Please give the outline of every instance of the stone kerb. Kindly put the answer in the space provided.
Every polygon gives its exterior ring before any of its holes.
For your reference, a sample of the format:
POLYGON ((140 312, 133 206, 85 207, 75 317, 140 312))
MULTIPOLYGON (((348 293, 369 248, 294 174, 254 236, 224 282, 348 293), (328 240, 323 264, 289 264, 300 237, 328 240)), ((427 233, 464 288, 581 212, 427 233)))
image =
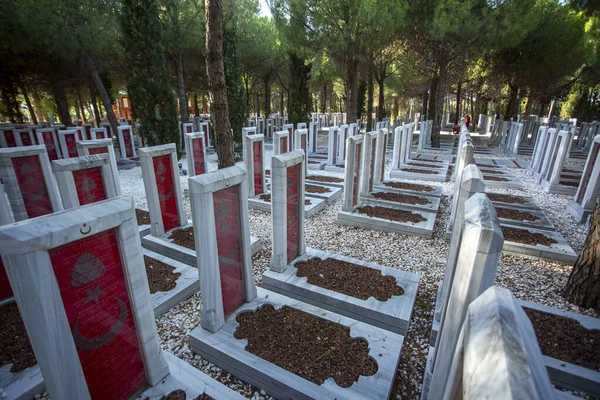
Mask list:
POLYGON ((245 302, 249 302, 257 296, 252 273, 250 238, 248 215, 246 172, 242 167, 233 166, 209 173, 189 178, 189 189, 196 250, 202 297, 202 306, 201 327, 211 332, 217 332, 225 323, 225 316, 245 302), (222 283, 225 278, 230 283, 236 282, 234 292, 223 293, 222 288, 231 286, 222 283))
POLYGON ((374 171, 373 185, 381 183, 384 179, 385 169, 387 142, 388 133, 388 129, 380 129, 377 133, 375 158, 374 171))
POLYGON ((485 194, 477 193, 468 200, 465 205, 466 213, 463 227, 461 248, 459 252, 455 273, 450 290, 447 306, 443 311, 433 362, 433 373, 429 395, 430 399, 438 399, 442 398, 448 383, 454 352, 459 339, 460 330, 466 315, 469 304, 493 284, 499 260, 501 255, 504 238, 494 207, 485 194))
POLYGON ((204 133, 202 132, 193 132, 191 133, 185 133, 184 136, 187 164, 187 168, 188 176, 193 176, 209 172, 208 171, 208 164, 206 156, 206 151, 204 133))
POLYGON ((271 184, 273 225, 272 236, 273 242, 270 269, 277 272, 283 272, 290 261, 306 252, 304 233, 304 225, 305 209, 304 205, 305 195, 304 187, 305 177, 305 156, 301 150, 295 150, 287 154, 273 157, 271 163, 272 180, 271 184))
POLYGON ((101 139, 97 140, 93 140, 77 142, 77 149, 78 157, 107 153, 112 167, 113 178, 117 191, 117 196, 121 196, 121 191, 115 154, 112 139, 101 139))
POLYGON ((52 169, 55 174, 64 208, 68 209, 85 205, 112 198, 117 197, 118 193, 111 163, 108 154, 97 154, 95 155, 85 156, 63 160, 57 160, 52 162, 52 169))
POLYGON ((360 179, 362 172, 362 148, 364 137, 364 135, 354 135, 356 136, 349 137, 346 142, 346 154, 344 176, 344 196, 343 200, 342 211, 351 212, 358 201, 358 195, 360 188, 360 179))
MULTIPOLYGON (((117 126, 118 133, 118 137, 120 150, 120 155, 122 159, 128 159, 137 157, 136 151, 134 143, 134 137, 132 127, 128 125, 117 126)), ((188 125, 193 129, 193 124, 183 124, 188 125)))
POLYGON ((329 128, 328 137, 328 151, 327 166, 335 166, 338 157, 337 155, 339 148, 338 142, 339 140, 339 127, 333 126, 329 128))
POLYGON ((178 173, 177 156, 175 143, 167 144, 139 149, 139 154, 145 190, 151 222, 151 234, 158 237, 171 229, 188 224, 183 207, 181 184, 178 173))
POLYGON ((249 197, 253 197, 266 192, 265 172, 264 161, 264 135, 251 135, 245 137, 246 145, 245 143, 247 156, 244 159, 247 175, 247 184, 249 197))
POLYGON ((36 145, 34 146, 4 148, 0 149, 0 177, 8 198, 15 221, 19 221, 55 212, 62 210, 53 181, 50 163, 44 145, 36 145))
POLYGON ((284 154, 290 151, 291 144, 290 143, 290 135, 288 130, 283 130, 274 133, 273 148, 273 154, 275 155, 284 154))
POLYGON ((53 161, 61 158, 60 147, 56 133, 56 131, 52 128, 42 128, 34 130, 36 131, 37 142, 46 146, 47 153, 50 161, 53 161))
POLYGON ((506 288, 490 287, 476 299, 469 306, 457 345, 445 393, 444 398, 460 397, 465 400, 488 399, 492 398, 545 400, 555 398, 553 390, 531 322, 512 294, 506 288))
POLYGON ((155 386, 167 376, 169 370, 160 347, 160 341, 156 328, 132 198, 121 197, 10 225, 0 228, 0 249, 22 318, 48 391, 52 399, 85 400, 93 398, 130 398, 148 385, 155 386), (109 313, 105 308, 118 305, 119 313, 114 324, 106 329, 96 316, 109 313), (94 336, 100 325, 103 335, 94 336), (89 331, 95 325, 96 331, 89 331))

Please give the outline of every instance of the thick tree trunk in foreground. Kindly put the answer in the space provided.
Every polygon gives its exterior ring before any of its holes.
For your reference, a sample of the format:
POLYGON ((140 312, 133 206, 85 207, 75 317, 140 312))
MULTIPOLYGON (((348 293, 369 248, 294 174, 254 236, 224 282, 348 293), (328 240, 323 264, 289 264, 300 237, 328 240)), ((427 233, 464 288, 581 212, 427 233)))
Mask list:
MULTIPOLYGON (((384 92, 385 88, 384 86, 385 82, 385 78, 383 77, 379 77, 382 78, 377 80, 378 84, 379 93, 378 94, 378 110, 377 114, 378 116, 378 120, 382 121, 384 117, 385 119, 385 112, 384 105, 385 99, 384 92)), ((385 74, 385 71, 382 73, 385 74)))
POLYGON ((598 204, 592 216, 587 238, 584 246, 577 258, 574 265, 570 276, 563 293, 564 297, 569 301, 579 306, 586 308, 592 308, 600 312, 600 204, 598 204))
POLYGON ((348 98, 346 106, 347 112, 347 121, 354 121, 357 119, 356 112, 357 106, 358 72, 358 62, 355 58, 351 57, 348 63, 348 98))
POLYGON ((177 68, 177 84, 180 113, 182 123, 185 123, 189 122, 189 115, 186 95, 185 86, 183 64, 183 55, 180 50, 177 54, 176 66, 177 68))
POLYGON ((227 98, 227 90, 225 79, 223 60, 223 34, 222 19, 223 5, 222 0, 205 0, 206 40, 206 63, 209 87, 209 92, 211 103, 211 114, 215 138, 215 147, 218 157, 218 165, 220 169, 235 165, 227 98))
POLYGON ((88 56, 88 65, 92 79, 100 96, 103 105, 106 111, 107 117, 111 126, 112 132, 116 136, 118 131, 117 129, 118 125, 119 125, 115 116, 112 105, 112 102, 108 93, 105 88, 98 71, 97 67, 93 58, 90 53, 88 56))
POLYGON ((66 126, 71 126, 72 124, 70 115, 69 111, 68 102, 65 90, 64 82, 59 79, 53 82, 52 89, 54 99, 56 104, 58 117, 61 123, 66 126))

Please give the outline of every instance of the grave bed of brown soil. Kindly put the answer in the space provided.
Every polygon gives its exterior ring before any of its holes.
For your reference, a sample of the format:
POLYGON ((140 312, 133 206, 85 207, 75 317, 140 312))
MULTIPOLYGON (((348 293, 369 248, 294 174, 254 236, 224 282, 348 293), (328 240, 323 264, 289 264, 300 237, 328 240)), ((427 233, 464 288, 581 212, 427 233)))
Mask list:
POLYGON ((581 174, 583 172, 579 171, 578 171, 566 168, 563 168, 562 172, 573 173, 577 174, 581 174))
POLYGON ((505 174, 505 173, 501 171, 491 170, 487 170, 481 169, 481 172, 486 174, 490 174, 501 175, 505 174))
MULTIPOLYGON (((184 390, 179 389, 174 391, 173 391, 166 395, 161 397, 160 400, 186 400, 186 394, 184 390)), ((194 400, 214 400, 214 398, 210 396, 205 393, 200 394, 202 395, 197 396, 194 400)), ((149 396, 143 399, 146 400, 151 400, 149 396)))
POLYGON ((409 166, 422 167, 429 168, 433 167, 429 164, 419 163, 408 163, 409 166))
POLYGON ((234 334, 235 339, 248 339, 245 350, 276 365, 319 385, 329 378, 333 378, 340 387, 349 387, 361 376, 372 376, 379 370, 376 361, 369 357, 368 342, 359 338, 355 339, 351 337, 349 328, 288 306, 284 306, 277 310, 271 305, 265 305, 252 312, 241 313, 235 318, 239 324, 234 334))
POLYGON ((404 290, 396 284, 396 279, 391 276, 384 276, 379 270, 340 260, 329 258, 324 260, 317 257, 313 257, 306 261, 299 262, 295 264, 297 271, 296 275, 300 277, 307 277, 308 283, 360 299, 366 300, 372 297, 380 301, 387 301, 393 296, 399 296, 404 294, 404 290))
POLYGON ((0 307, 0 319, 1 323, 0 330, 0 366, 13 364, 10 371, 16 373, 36 365, 37 362, 28 338, 27 332, 23 323, 16 303, 11 303, 0 307))
POLYGON ((192 250, 195 250, 195 243, 193 227, 189 227, 184 229, 176 229, 172 231, 169 237, 175 244, 185 247, 192 250))
POLYGON ((305 186, 305 191, 309 193, 326 193, 331 192, 331 190, 327 188, 322 186, 319 186, 307 184, 305 186))
MULTIPOLYGON (((262 200, 266 202, 271 202, 271 194, 262 194, 258 197, 262 200)), ((307 206, 311 204, 310 200, 305 200, 305 206, 307 206)))
POLYGON ((520 197, 516 196, 513 196, 505 194, 493 193, 486 193, 487 197, 491 200, 489 201, 494 201, 515 204, 527 204, 528 202, 524 199, 520 197))
POLYGON ((418 223, 427 220, 419 214, 414 212, 402 210, 393 209, 384 207, 374 206, 363 206, 361 207, 357 207, 356 209, 359 213, 368 215, 370 217, 374 217, 399 222, 403 222, 418 223))
POLYGON ((510 180, 505 178, 493 176, 484 176, 484 180, 493 181, 497 181, 506 182, 510 180))
POLYGON ((474 164, 480 168, 502 168, 502 167, 497 165, 493 165, 481 164, 476 163, 474 164))
POLYGON ((174 273, 175 268, 156 259, 144 255, 144 258, 150 291, 150 293, 163 292, 169 291, 175 288, 177 279, 182 275, 179 273, 174 273))
POLYGON ((428 199, 423 197, 404 194, 388 192, 375 192, 371 194, 374 198, 402 203, 411 204, 432 204, 428 199))
POLYGON ((546 313, 531 309, 523 308, 531 321, 534 328, 541 351, 544 355, 597 371, 600 369, 600 353, 598 350, 600 342, 600 330, 591 330, 584 327, 576 320, 566 317, 546 313))
POLYGON ((558 183, 561 185, 573 187, 579 187, 579 182, 561 181, 558 183))
POLYGON ((435 174, 435 175, 439 174, 439 172, 430 170, 421 170, 413 168, 401 168, 401 171, 413 173, 426 174, 435 174))
POLYGON ((502 218, 523 221, 536 221, 541 219, 541 218, 529 212, 497 207, 496 210, 498 218, 502 218))
POLYGON ((503 234, 505 240, 524 244, 533 245, 541 245, 549 247, 553 244, 559 243, 557 241, 543 234, 536 232, 531 232, 527 230, 509 227, 502 227, 503 234))
POLYGON ((345 168, 345 164, 335 164, 335 166, 341 168, 345 168))
POLYGON ((384 184, 389 187, 395 188, 396 189, 416 191, 423 192, 431 192, 435 189, 431 187, 426 185, 413 184, 409 183, 399 182, 385 182, 384 184))
POLYGON ((321 162, 310 160, 309 159, 308 164, 321 164, 321 162))
POLYGON ((439 160, 425 160, 429 163, 442 163, 445 161, 439 160))
POLYGON ((312 175, 306 177, 307 180, 319 181, 322 182, 330 182, 339 183, 344 182, 344 180, 340 178, 324 176, 312 175))
POLYGON ((150 225, 151 224, 149 212, 139 209, 136 208, 135 210, 137 222, 138 226, 146 225, 150 225))

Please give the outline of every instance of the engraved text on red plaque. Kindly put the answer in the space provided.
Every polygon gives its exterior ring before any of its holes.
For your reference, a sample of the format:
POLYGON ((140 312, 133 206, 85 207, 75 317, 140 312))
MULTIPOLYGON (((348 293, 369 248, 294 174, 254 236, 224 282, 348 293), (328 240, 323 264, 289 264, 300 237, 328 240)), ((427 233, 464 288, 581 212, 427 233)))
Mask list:
POLYGON ((46 186, 40 161, 37 155, 32 156, 18 157, 12 158, 13 167, 15 172, 28 217, 32 218, 52 213, 53 211, 46 186))
POLYGON ((357 143, 355 147, 354 162, 354 169, 353 180, 354 184, 353 193, 353 205, 356 205, 358 203, 359 185, 359 178, 360 160, 360 156, 362 145, 361 143, 357 143))
POLYGON ((254 192, 256 195, 260 194, 264 192, 262 176, 263 170, 263 162, 262 149, 261 142, 252 142, 253 150, 253 170, 254 188, 254 192))
POLYGON ((80 205, 84 205, 107 199, 103 184, 101 166, 92 168, 75 171, 73 171, 73 176, 80 205))
POLYGON ((204 159, 203 138, 196 138, 192 140, 192 148, 194 164, 194 171, 195 175, 203 174, 206 172, 204 166, 204 159))
POLYGON ((24 131, 26 132, 19 132, 19 133, 21 140, 22 146, 30 146, 34 144, 32 140, 31 135, 29 131, 24 131))
POLYGON ((98 147, 94 148, 89 148, 88 151, 90 155, 100 154, 104 154, 108 153, 108 147, 98 147))
POLYGON ((52 130, 48 130, 46 131, 42 131, 41 134, 44 145, 45 144, 46 148, 50 161, 53 161, 59 159, 58 154, 56 146, 54 139, 54 134, 52 130))
POLYGON ((5 139, 8 147, 17 147, 17 145, 13 130, 4 130, 5 139))
POLYGON ((173 173, 171 165, 171 156, 167 154, 168 155, 158 156, 153 158, 153 162, 160 207, 164 229, 166 231, 170 230, 178 226, 178 214, 175 190, 175 186, 173 180, 173 173))
POLYGON ((76 144, 76 134, 78 133, 70 133, 64 135, 64 139, 66 144, 68 155, 69 156, 64 158, 73 158, 78 156, 76 144))
POLYGON ((299 205, 299 200, 300 168, 301 164, 287 167, 287 187, 286 191, 287 197, 286 207, 287 229, 287 261, 290 262, 299 255, 299 224, 301 223, 299 220, 299 207, 305 205, 299 205))
POLYGON ((129 129, 123 129, 122 132, 123 141, 125 149, 126 157, 133 157, 133 144, 131 138, 131 133, 129 129))

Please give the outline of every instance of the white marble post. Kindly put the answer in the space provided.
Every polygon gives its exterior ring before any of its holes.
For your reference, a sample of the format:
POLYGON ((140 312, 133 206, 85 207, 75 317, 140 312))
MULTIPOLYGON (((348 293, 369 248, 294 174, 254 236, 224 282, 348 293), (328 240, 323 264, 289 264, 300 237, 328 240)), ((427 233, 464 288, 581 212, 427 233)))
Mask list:
POLYGON ((260 134, 264 135, 264 117, 259 117, 257 120, 257 133, 260 134))
POLYGON ((503 234, 494 207, 485 194, 477 193, 467 200, 465 206, 466 213, 464 223, 461 246, 454 275, 452 281, 447 305, 442 315, 440 330, 437 337, 435 354, 433 364, 433 375, 429 395, 430 399, 441 399, 448 384, 448 379, 454 354, 459 338, 460 330, 465 318, 469 304, 493 284, 504 240, 503 234))
POLYGON ((500 287, 490 287, 469 305, 453 356, 451 367, 443 398, 468 400, 491 399, 501 398, 508 400, 526 399, 537 400, 546 400, 556 398, 553 389, 532 324, 522 307, 508 290, 500 287))
POLYGON ((404 148, 403 163, 405 164, 411 160, 412 143, 414 128, 415 128, 415 124, 411 122, 405 128, 404 144, 404 148))
POLYGON ((184 136, 185 134, 186 133, 190 133, 194 132, 194 123, 183 123, 182 125, 183 131, 184 136))
POLYGON ((92 128, 91 131, 91 140, 109 139, 108 133, 106 129, 107 128, 92 128))
POLYGON ((126 384, 133 397, 148 384, 156 386, 168 375, 169 369, 163 356, 156 327, 132 197, 120 197, 6 226, 0 228, 0 251, 25 326, 47 389, 52 398, 68 400, 88 400, 92 398, 115 398, 126 384), (90 312, 107 313, 100 308, 115 302, 119 305, 120 312, 114 325, 106 327, 105 319, 92 320, 90 312), (112 354, 109 347, 118 348, 118 341, 132 341, 137 348, 128 347, 128 357, 112 354), (98 385, 98 378, 92 371, 118 379, 120 371, 127 374, 117 383, 98 385), (84 336, 78 329, 79 324, 95 327, 95 331, 105 333, 96 337, 84 336), (94 293, 93 304, 87 304, 83 288, 89 298, 94 293), (83 365, 87 365, 89 371, 84 374, 83 365), (96 385, 89 385, 88 381, 95 381, 96 385), (105 272, 113 277, 103 277, 105 272), (137 381, 138 387, 131 387, 137 381))
POLYGON ((165 229, 163 214, 167 203, 174 197, 175 206, 176 210, 167 210, 171 213, 174 213, 176 217, 176 226, 182 226, 187 224, 187 220, 183 206, 181 184, 179 177, 177 160, 176 145, 173 143, 139 149, 139 154, 141 167, 151 224, 151 235, 156 236, 162 235, 169 229, 165 229), (167 180, 172 179, 171 185, 167 180), (161 156, 161 160, 154 161, 161 156), (160 184, 162 189, 158 190, 160 184), (162 159, 165 155, 167 159, 162 159))
POLYGON ((318 147, 318 141, 317 143, 318 135, 318 124, 315 122, 311 122, 309 125, 309 150, 308 154, 312 154, 317 153, 318 147))
POLYGON ((204 121, 199 123, 199 130, 204 133, 205 143, 205 147, 207 148, 211 147, 210 134, 210 128, 209 121, 204 121))
POLYGON ((270 139, 272 139, 274 131, 275 131, 274 126, 274 121, 272 118, 268 118, 265 123, 266 125, 266 129, 265 138, 270 139))
POLYGON ((94 140, 77 142, 77 147, 78 157, 107 153, 109 158, 112 167, 113 177, 117 190, 117 196, 121 196, 121 191, 115 154, 112 139, 103 139, 99 140, 94 140))
POLYGON ((113 166, 110 161, 108 154, 98 154, 61 160, 56 160, 52 162, 52 169, 55 175, 63 204, 64 208, 68 209, 112 198, 117 197, 120 192, 114 179, 114 175, 113 166))
POLYGON ((339 131, 338 146, 337 154, 336 163, 343 163, 345 158, 345 141, 348 136, 348 125, 340 125, 339 131))
POLYGON ((538 171, 534 171, 534 176, 539 179, 540 182, 546 174, 553 160, 552 154, 554 154, 557 141, 558 132, 556 128, 549 128, 547 137, 548 137, 540 163, 538 171))
POLYGON ((452 233, 455 219, 457 214, 458 195, 462 181, 462 176, 464 168, 473 163, 474 149, 473 145, 470 139, 470 135, 466 133, 466 139, 463 141, 457 161, 454 179, 454 195, 452 200, 452 204, 450 220, 448 228, 449 232, 452 233))
POLYGON ((275 155, 284 154, 290 151, 290 148, 293 146, 289 143, 290 141, 290 137, 289 132, 287 129, 280 131, 274 133, 273 146, 273 154, 275 155))
POLYGON ((356 135, 358 131, 358 127, 357 123, 353 123, 348 125, 348 137, 356 135))
POLYGON ((288 151, 290 151, 294 150, 293 145, 294 147, 294 128, 293 124, 284 124, 282 130, 288 132, 288 151))
POLYGON ((342 211, 352 211, 355 205, 358 203, 360 187, 360 178, 362 174, 362 158, 363 154, 362 150, 364 135, 356 135, 346 139, 346 149, 344 189, 344 196, 342 208, 342 211))
POLYGON ((14 131, 15 137, 17 144, 18 147, 22 147, 34 145, 36 144, 33 132, 31 129, 15 129, 14 131))
POLYGON ((551 159, 547 170, 543 177, 542 186, 545 190, 550 190, 559 184, 561 171, 568 156, 568 152, 571 144, 571 134, 567 131, 563 130, 558 133, 554 150, 550 155, 551 159))
POLYGON ((1 127, 0 130, 0 147, 3 148, 13 147, 17 147, 16 136, 15 138, 14 128, 10 127, 1 127))
POLYGON ((202 132, 193 132, 191 133, 185 133, 184 136, 187 164, 188 171, 187 172, 189 177, 209 172, 208 171, 208 163, 206 155, 206 151, 204 133, 202 132))
MULTIPOLYGON (((136 158, 137 156, 135 146, 133 131, 130 125, 122 125, 117 127, 118 133, 118 138, 120 150, 120 155, 122 159, 136 158)), ((193 129, 193 124, 191 123, 189 124, 184 124, 184 133, 186 128, 187 127, 193 129)))
POLYGON ((245 170, 239 166, 232 166, 208 173, 189 178, 190 199, 197 257, 197 266, 199 273, 202 297, 201 327, 211 332, 217 332, 225 323, 225 300, 229 306, 231 299, 223 299, 222 287, 221 263, 227 263, 228 268, 240 268, 242 303, 252 301, 256 296, 257 291, 253 280, 248 212, 246 174, 245 170), (219 246, 225 251, 233 247, 235 254, 219 254, 219 246))
POLYGON ((0 184, 0 225, 8 224, 13 222, 13 220, 9 205, 4 188, 4 185, 0 184))
POLYGON ((584 168, 579 187, 573 200, 569 203, 568 208, 569 212, 576 217, 580 223, 586 220, 589 215, 593 212, 597 201, 600 195, 600 133, 594 139, 584 168))
POLYGON ((339 133, 339 128, 335 126, 329 127, 328 140, 328 151, 327 166, 334 166, 337 161, 338 143, 339 137, 338 131, 339 133))
POLYGON ((374 131, 368 132, 364 135, 363 146, 362 166, 361 179, 360 194, 368 194, 373 191, 375 180, 375 172, 376 164, 379 164, 376 157, 378 144, 378 133, 374 131))
POLYGON ((36 130, 37 140, 39 144, 45 144, 46 148, 50 161, 53 161, 57 159, 61 158, 60 147, 56 133, 56 131, 52 128, 40 128, 36 130))
POLYGON ((245 137, 246 144, 245 145, 247 155, 244 159, 247 175, 248 194, 250 198, 266 192, 264 157, 264 135, 250 135, 245 137))
POLYGON ((548 126, 544 125, 538 128, 538 133, 537 133, 533 151, 528 168, 528 171, 533 172, 537 170, 542 160, 542 155, 545 149, 547 143, 548 137, 548 126))
POLYGON ((62 210, 53 180, 50 163, 44 145, 36 145, 24 147, 13 147, 0 149, 0 177, 6 191, 12 212, 15 220, 19 221, 62 210))
POLYGON ((421 121, 420 124, 419 128, 420 132, 419 134, 418 149, 420 151, 424 150, 426 142, 427 134, 428 130, 427 125, 428 125, 428 121, 421 121))
MULTIPOLYGON (((294 149, 298 150, 303 150, 306 157, 308 153, 308 130, 305 128, 300 129, 296 129, 294 137, 295 139, 294 149)), ((307 160, 304 164, 305 170, 305 176, 308 172, 308 164, 307 160)), ((298 124, 299 126, 302 124, 298 124)))
POLYGON ((384 179, 385 172, 386 154, 388 131, 387 129, 380 129, 377 134, 376 146, 376 150, 374 170, 374 179, 373 184, 377 184, 383 181, 384 179))
POLYGON ((511 146, 512 146, 509 150, 510 152, 516 156, 518 153, 519 146, 522 140, 523 133, 524 129, 524 124, 522 123, 517 123, 514 129, 514 134, 511 146))
POLYGON ((305 237, 305 209, 304 205, 305 199, 305 156, 301 150, 295 150, 286 154, 272 157, 271 163, 272 185, 271 191, 272 225, 272 254, 270 269, 276 272, 283 272, 288 264, 295 258, 301 256, 306 252, 305 237), (295 211, 292 217, 288 212, 288 208, 291 204, 295 211), (297 241, 291 246, 297 246, 297 251, 290 250, 290 241, 297 241), (295 196, 295 202, 290 202, 289 195, 295 196))
POLYGON ((393 147, 392 162, 391 169, 399 169, 400 165, 401 165, 404 151, 403 144, 403 139, 404 127, 399 126, 394 129, 394 140, 393 147))

